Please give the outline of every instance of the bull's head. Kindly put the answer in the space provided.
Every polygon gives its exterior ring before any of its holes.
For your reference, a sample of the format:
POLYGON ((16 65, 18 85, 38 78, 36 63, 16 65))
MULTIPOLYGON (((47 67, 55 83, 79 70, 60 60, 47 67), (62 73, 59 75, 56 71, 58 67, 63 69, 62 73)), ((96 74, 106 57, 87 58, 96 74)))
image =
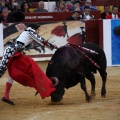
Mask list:
POLYGON ((62 100, 64 93, 64 88, 62 84, 61 85, 61 81, 60 83, 57 77, 51 77, 49 78, 53 81, 51 82, 55 82, 53 83, 56 89, 55 91, 51 93, 51 102, 60 102, 62 100))
POLYGON ((61 79, 64 77, 62 77, 64 73, 64 69, 65 67, 64 62, 66 61, 64 57, 64 52, 61 51, 61 48, 59 48, 52 57, 48 64, 46 71, 46 75, 50 78, 54 85, 56 89, 55 91, 51 93, 51 101, 54 102, 60 102, 62 100, 64 93, 64 83, 63 81, 65 80, 61 79), (54 83, 54 81, 58 81, 59 79, 59 83, 57 82, 56 82, 57 84, 54 83))

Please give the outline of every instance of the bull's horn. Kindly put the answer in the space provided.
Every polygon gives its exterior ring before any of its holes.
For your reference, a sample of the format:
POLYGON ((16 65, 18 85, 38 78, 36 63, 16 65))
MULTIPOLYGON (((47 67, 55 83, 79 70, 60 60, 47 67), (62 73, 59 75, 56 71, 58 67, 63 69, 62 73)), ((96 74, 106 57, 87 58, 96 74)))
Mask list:
POLYGON ((51 81, 55 81, 54 87, 55 86, 57 86, 59 82, 58 78, 56 77, 50 77, 51 81))

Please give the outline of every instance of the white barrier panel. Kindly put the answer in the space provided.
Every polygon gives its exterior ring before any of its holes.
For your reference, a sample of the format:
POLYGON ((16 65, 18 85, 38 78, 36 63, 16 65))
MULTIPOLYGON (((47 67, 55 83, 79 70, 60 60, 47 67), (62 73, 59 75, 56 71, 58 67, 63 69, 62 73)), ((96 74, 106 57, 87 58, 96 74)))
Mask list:
POLYGON ((107 65, 110 66, 120 66, 120 34, 117 34, 117 32, 120 33, 120 20, 103 20, 103 40, 104 50, 106 54, 107 60, 107 65), (117 28, 119 29, 114 29, 117 28))
POLYGON ((0 24, 0 58, 3 54, 3 26, 4 25, 0 24))

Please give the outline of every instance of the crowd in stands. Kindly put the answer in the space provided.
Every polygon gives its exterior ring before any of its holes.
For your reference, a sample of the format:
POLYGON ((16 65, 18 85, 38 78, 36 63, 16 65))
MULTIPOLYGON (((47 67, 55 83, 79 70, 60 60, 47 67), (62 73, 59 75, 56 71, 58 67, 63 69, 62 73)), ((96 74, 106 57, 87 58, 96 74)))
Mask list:
MULTIPOLYGON (((0 0, 0 15, 1 13, 0 19, 0 23, 3 22, 3 23, 10 22, 19 22, 25 19, 24 13, 31 13, 30 9, 31 7, 32 2, 38 2, 38 8, 37 8, 32 12, 48 12, 50 11, 45 8, 45 0, 44 1, 38 0, 0 0)), ((56 2, 56 5, 54 10, 52 11, 55 12, 67 12, 72 11, 73 13, 73 15, 68 17, 67 20, 93 20, 96 18, 91 14, 91 10, 98 10, 98 8, 97 7, 92 5, 92 1, 90 0, 83 0, 84 1, 84 5, 81 5, 81 2, 82 0, 69 0, 71 1, 63 0, 46 0, 46 2, 52 2, 52 1, 56 2), (81 14, 79 14, 79 11, 83 11, 83 13, 81 14)), ((119 19, 120 17, 120 9, 119 5, 113 6, 112 5, 112 10, 110 10, 110 5, 108 4, 106 5, 104 5, 104 12, 101 13, 101 19, 119 19)))

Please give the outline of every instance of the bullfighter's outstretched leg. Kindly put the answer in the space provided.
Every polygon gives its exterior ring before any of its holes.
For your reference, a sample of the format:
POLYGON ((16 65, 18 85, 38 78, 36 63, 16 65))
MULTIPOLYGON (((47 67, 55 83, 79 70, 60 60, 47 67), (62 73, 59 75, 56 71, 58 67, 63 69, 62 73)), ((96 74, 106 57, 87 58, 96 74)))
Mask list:
POLYGON ((96 85, 94 74, 92 73, 88 74, 87 73, 86 78, 90 81, 91 85, 91 95, 90 95, 92 99, 94 99, 96 94, 95 91, 95 83, 96 85))
POLYGON ((16 105, 10 100, 9 95, 13 82, 12 78, 10 77, 8 77, 8 79, 6 83, 6 87, 5 91, 4 96, 2 99, 2 101, 3 101, 9 104, 14 105, 16 105))
POLYGON ((90 102, 91 101, 91 97, 89 95, 87 91, 86 84, 85 77, 80 77, 81 88, 85 93, 86 101, 90 102))

